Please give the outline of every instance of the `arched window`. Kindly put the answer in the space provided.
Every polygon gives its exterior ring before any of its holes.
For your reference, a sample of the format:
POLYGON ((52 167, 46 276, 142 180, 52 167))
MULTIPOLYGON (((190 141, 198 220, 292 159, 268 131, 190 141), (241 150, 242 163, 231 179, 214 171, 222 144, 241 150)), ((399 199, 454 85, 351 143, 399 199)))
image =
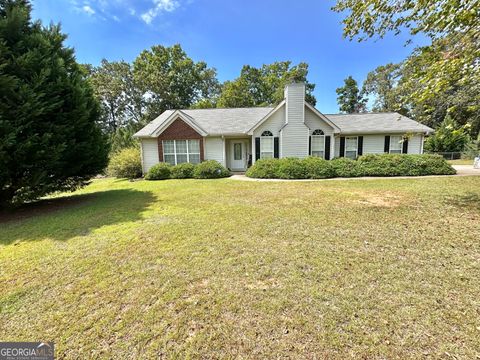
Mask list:
POLYGON ((312 132, 311 139, 311 156, 322 157, 320 158, 325 158, 325 136, 324 132, 320 129, 316 129, 312 132))
POLYGON ((273 135, 271 131, 266 130, 262 132, 260 139, 260 157, 261 159, 272 158, 274 157, 274 140, 273 135))

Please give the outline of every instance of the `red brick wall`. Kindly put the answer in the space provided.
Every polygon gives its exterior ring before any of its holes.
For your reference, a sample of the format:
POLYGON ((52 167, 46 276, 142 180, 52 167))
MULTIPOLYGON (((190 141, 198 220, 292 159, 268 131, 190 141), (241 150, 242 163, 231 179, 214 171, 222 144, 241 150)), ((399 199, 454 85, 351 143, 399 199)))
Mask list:
POLYGON ((163 161, 163 151, 162 140, 183 140, 196 139, 200 140, 200 160, 203 161, 204 159, 204 141, 202 136, 198 133, 190 126, 179 118, 174 120, 170 126, 166 128, 158 138, 158 147, 159 157, 160 161, 163 161))

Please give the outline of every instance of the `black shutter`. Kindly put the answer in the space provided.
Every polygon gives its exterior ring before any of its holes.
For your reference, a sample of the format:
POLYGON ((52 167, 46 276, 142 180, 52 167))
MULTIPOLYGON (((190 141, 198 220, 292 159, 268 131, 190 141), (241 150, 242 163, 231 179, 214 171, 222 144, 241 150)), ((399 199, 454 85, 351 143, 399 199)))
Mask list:
POLYGON ((407 154, 408 152, 408 139, 404 139, 403 143, 403 147, 402 152, 403 154, 407 154))
POLYGON ((330 154, 331 140, 331 136, 325 136, 325 160, 330 160, 330 154))
POLYGON ((311 136, 309 136, 309 144, 308 155, 312 156, 310 155, 312 155, 311 148, 311 136))
POLYGON ((345 155, 345 137, 340 137, 340 152, 339 157, 344 157, 345 155))
POLYGON ((390 147, 390 136, 385 136, 384 148, 384 152, 386 153, 389 153, 390 147))
POLYGON ((358 147, 357 151, 358 155, 359 156, 363 155, 363 136, 359 136, 358 139, 358 147))
POLYGON ((260 158, 260 137, 256 137, 255 140, 255 160, 259 160, 260 158))
POLYGON ((279 158, 279 139, 278 137, 274 137, 274 158, 279 158))

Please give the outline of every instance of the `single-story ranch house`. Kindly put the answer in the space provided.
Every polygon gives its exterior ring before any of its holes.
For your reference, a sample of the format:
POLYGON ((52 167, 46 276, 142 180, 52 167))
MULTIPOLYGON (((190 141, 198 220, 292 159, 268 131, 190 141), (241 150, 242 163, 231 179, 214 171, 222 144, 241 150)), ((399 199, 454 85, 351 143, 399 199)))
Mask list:
POLYGON ((397 113, 383 113, 341 114, 331 115, 322 113, 305 101, 305 87, 303 83, 295 83, 286 86, 284 100, 275 107, 238 108, 222 109, 167 110, 139 131, 134 136, 141 141, 142 163, 144 174, 157 162, 167 162, 174 165, 185 162, 198 163, 204 160, 216 160, 232 171, 243 171, 258 159, 273 158, 318 156, 328 160, 334 157, 346 157, 354 159, 363 154, 388 153, 400 153, 419 154, 423 153, 424 136, 432 133, 433 129, 397 113))

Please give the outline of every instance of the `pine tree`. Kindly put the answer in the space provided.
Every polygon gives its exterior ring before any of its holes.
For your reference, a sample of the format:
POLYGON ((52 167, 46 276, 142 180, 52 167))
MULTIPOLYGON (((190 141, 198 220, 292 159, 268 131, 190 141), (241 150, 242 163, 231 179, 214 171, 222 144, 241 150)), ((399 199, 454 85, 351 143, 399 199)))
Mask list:
POLYGON ((96 124, 99 116, 99 107, 91 89, 75 59, 73 50, 62 45, 66 37, 57 26, 43 27, 40 22, 32 22, 30 17, 31 7, 27 0, 0 0, 0 205, 15 204, 33 200, 55 191, 71 191, 86 184, 90 178, 103 170, 108 162, 108 142, 96 124))

